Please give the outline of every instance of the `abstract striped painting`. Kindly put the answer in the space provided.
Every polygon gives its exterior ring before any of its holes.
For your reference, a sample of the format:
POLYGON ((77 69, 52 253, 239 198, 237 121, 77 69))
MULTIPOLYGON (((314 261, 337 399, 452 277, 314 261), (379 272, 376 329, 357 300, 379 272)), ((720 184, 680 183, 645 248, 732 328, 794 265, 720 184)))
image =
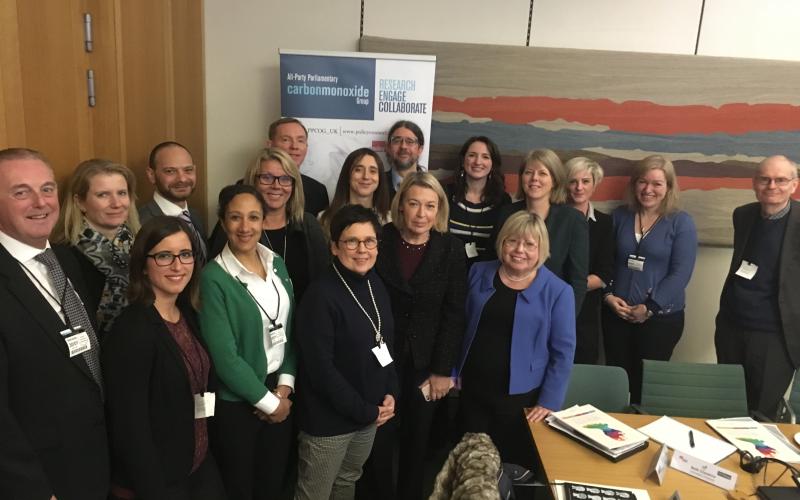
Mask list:
POLYGON ((424 42, 364 37, 361 43, 361 51, 437 55, 437 62, 432 135, 429 142, 431 157, 429 167, 443 177, 455 167, 459 147, 469 135, 487 135, 497 142, 503 154, 503 166, 509 192, 515 192, 517 167, 528 150, 545 147, 553 149, 565 160, 578 155, 594 158, 604 167, 606 178, 594 196, 599 208, 607 210, 620 202, 632 163, 650 154, 661 153, 672 160, 680 177, 681 207, 693 215, 703 244, 730 245, 732 241, 731 213, 736 206, 754 200, 750 182, 756 165, 767 155, 784 154, 796 160, 800 151, 800 64, 791 62, 693 56, 424 42))

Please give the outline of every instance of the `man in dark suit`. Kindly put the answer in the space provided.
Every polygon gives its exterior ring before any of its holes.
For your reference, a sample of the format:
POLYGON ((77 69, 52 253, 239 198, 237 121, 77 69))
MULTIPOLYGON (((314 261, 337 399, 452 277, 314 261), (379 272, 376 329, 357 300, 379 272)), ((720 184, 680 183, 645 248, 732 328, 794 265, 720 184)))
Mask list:
POLYGON ((206 241, 207 237, 201 216, 188 206, 188 199, 195 190, 197 179, 197 171, 190 152, 182 145, 173 141, 166 141, 155 146, 150 153, 146 175, 155 188, 153 199, 139 208, 140 221, 144 223, 152 217, 163 215, 179 217, 189 224, 194 231, 199 244, 198 247, 203 255, 196 256, 201 266, 206 262, 206 241))
POLYGON ((761 163, 753 180, 753 188, 758 202, 738 207, 733 213, 734 247, 730 269, 722 291, 719 312, 716 319, 715 343, 718 363, 743 364, 745 371, 748 405, 751 410, 757 410, 770 417, 774 417, 779 403, 800 363, 800 295, 795 288, 800 278, 800 203, 790 200, 798 185, 798 169, 795 163, 783 156, 772 156, 761 163))
POLYGON ((386 154, 388 162, 391 168, 384 175, 389 189, 390 199, 394 197, 406 175, 412 172, 419 172, 427 169, 418 165, 418 160, 424 149, 424 135, 420 127, 411 121, 402 120, 397 122, 389 129, 386 147, 386 154))
MULTIPOLYGON (((306 157, 308 149, 308 132, 305 126, 298 119, 290 117, 284 117, 270 124, 268 132, 267 147, 275 147, 287 153, 297 165, 298 169, 302 171, 302 164, 306 157)), ((305 211, 315 216, 326 209, 329 205, 329 197, 326 187, 315 179, 301 173, 302 186, 305 199, 305 211)))
POLYGON ((47 239, 60 213, 53 171, 41 154, 32 150, 16 148, 0 151, 0 301, 3 319, 0 323, 0 498, 19 500, 101 500, 106 498, 109 488, 108 448, 104 418, 102 378, 99 368, 99 348, 93 326, 77 294, 84 291, 78 265, 70 253, 51 250, 47 239))

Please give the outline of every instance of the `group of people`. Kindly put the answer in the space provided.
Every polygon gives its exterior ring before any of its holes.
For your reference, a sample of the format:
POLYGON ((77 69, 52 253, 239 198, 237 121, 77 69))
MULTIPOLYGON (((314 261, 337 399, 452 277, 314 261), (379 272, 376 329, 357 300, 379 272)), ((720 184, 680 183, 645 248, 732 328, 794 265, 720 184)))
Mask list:
MULTIPOLYGON (((460 392, 459 430, 489 433, 504 461, 530 465, 533 457, 527 426, 562 406, 573 363, 596 363, 600 355, 601 329, 606 363, 624 367, 630 376, 632 403, 640 399, 641 359, 669 359, 683 331, 685 292, 696 258, 697 234, 691 216, 678 209, 678 186, 672 162, 658 155, 637 162, 627 186, 625 203, 608 215, 594 209, 591 199, 604 174, 598 162, 581 156, 563 163, 552 150, 532 150, 519 166, 516 203, 507 195, 498 146, 488 137, 471 137, 462 147, 453 182, 445 187, 418 162, 426 143, 421 129, 411 121, 398 121, 387 134, 388 171, 374 150, 363 147, 346 156, 331 202, 323 185, 300 172, 308 149, 308 132, 298 119, 283 118, 271 124, 266 145, 236 183, 220 191, 216 225, 209 240, 201 217, 187 206, 198 177, 190 151, 175 141, 154 146, 145 174, 156 190, 151 201, 135 209, 135 177, 127 167, 107 160, 89 160, 78 165, 59 198, 52 169, 40 153, 23 147, 0 151, 0 298, 6 318, 0 325, 0 495, 24 499, 186 499, 345 498, 421 499, 425 458, 438 406, 457 383, 460 392)), ((790 198, 798 184, 796 165, 784 157, 770 157, 761 164, 752 184, 759 202, 736 210, 734 255, 717 319, 716 347, 720 361, 745 364, 750 407, 772 413, 800 360, 800 341, 791 336, 796 312, 789 289, 798 261, 794 219, 800 213, 790 198)))

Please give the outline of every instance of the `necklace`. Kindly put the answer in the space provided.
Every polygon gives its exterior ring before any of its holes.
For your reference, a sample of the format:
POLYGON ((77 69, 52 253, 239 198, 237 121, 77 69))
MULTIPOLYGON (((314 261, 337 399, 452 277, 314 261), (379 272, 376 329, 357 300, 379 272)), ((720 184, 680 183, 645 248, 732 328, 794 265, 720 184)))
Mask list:
MULTIPOLYGON (((288 260, 288 255, 286 254, 287 246, 287 235, 288 231, 286 225, 284 228, 284 238, 283 253, 279 255, 283 258, 285 264, 288 260)), ((275 251, 268 234, 266 229, 262 230, 267 242, 270 249, 271 250, 275 251)))
POLYGON ((400 242, 403 247, 411 251, 420 252, 424 250, 428 246, 428 241, 421 244, 413 244, 408 242, 401 237, 400 242))
POLYGON ((372 326, 375 333, 375 341, 379 346, 383 341, 381 333, 381 318, 379 310, 377 306, 370 282, 368 278, 366 279, 370 297, 378 320, 377 327, 373 320, 369 315, 348 284, 334 263, 332 264, 333 268, 343 284, 350 294, 353 299, 369 321, 372 326))
POLYGON ((520 278, 515 278, 510 275, 505 269, 506 268, 501 267, 500 269, 501 273, 505 276, 505 278, 512 282, 522 282, 527 280, 531 278, 535 274, 537 270, 535 269, 528 274, 520 278))

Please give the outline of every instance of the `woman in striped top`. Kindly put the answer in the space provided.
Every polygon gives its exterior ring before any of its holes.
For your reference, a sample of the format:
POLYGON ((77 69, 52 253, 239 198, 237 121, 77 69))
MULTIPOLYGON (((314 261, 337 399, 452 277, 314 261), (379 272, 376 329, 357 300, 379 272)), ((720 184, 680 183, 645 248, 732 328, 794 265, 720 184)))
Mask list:
POLYGON ((486 136, 475 136, 469 138, 462 147, 459 154, 461 161, 456 174, 454 183, 448 186, 448 198, 450 211, 449 224, 449 232, 463 241, 469 267, 474 262, 488 259, 487 252, 489 238, 493 231, 501 207, 512 201, 504 189, 504 179, 501 169, 501 157, 497 145, 486 136))

